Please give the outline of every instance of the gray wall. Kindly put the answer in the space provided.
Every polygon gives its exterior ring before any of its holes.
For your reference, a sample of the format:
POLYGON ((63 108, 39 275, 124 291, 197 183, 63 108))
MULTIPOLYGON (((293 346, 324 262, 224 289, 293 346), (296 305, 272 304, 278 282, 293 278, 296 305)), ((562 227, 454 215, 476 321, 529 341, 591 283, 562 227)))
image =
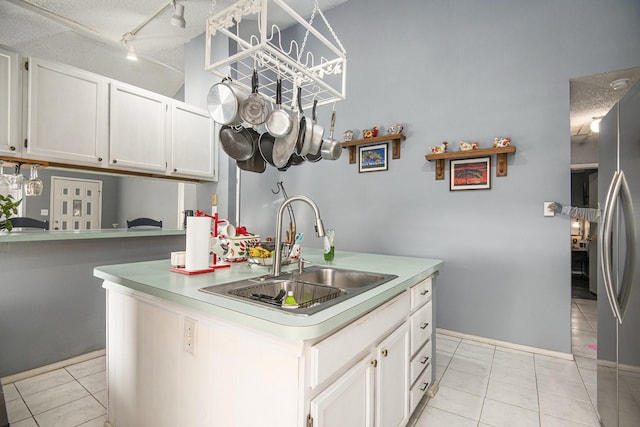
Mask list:
MULTIPOLYGON (((543 201, 570 201, 569 79, 640 65, 640 3, 635 0, 605 2, 594 0, 539 1, 517 0, 401 1, 352 0, 325 13, 348 52, 347 100, 337 104, 336 136, 349 129, 404 122, 407 139, 402 145, 401 159, 389 161, 389 171, 359 174, 356 165, 350 165, 346 153, 337 162, 326 161, 294 167, 283 174, 271 168, 264 174, 242 173, 242 223, 265 236, 275 232, 275 211, 281 200, 269 191, 282 179, 289 194, 305 194, 317 201, 326 224, 336 230, 336 249, 445 259, 445 266, 438 279, 437 327, 562 352, 570 352, 570 272, 569 219, 543 217, 543 201), (509 176, 496 178, 493 158, 491 191, 449 192, 449 181, 434 181, 434 164, 424 160, 429 147, 447 141, 474 140, 487 148, 497 136, 510 136, 518 151, 509 157, 509 176)), ((185 95, 188 101, 196 86, 204 81, 202 41, 195 40, 186 55, 197 64, 187 68, 185 95)), ((320 247, 322 242, 313 236, 308 207, 295 207, 299 230, 306 233, 304 245, 320 247)), ((322 107, 319 112, 319 122, 329 128, 330 110, 322 107)), ((201 84, 198 90, 205 95, 209 86, 201 84)), ((221 165, 226 157, 221 151, 221 165)))
POLYGON ((182 250, 184 246, 184 236, 119 238, 16 243, 0 243, 0 269, 2 276, 0 287, 0 377, 20 372, 63 360, 82 354, 105 348, 105 298, 102 281, 92 276, 94 266, 168 258, 171 251, 182 250))

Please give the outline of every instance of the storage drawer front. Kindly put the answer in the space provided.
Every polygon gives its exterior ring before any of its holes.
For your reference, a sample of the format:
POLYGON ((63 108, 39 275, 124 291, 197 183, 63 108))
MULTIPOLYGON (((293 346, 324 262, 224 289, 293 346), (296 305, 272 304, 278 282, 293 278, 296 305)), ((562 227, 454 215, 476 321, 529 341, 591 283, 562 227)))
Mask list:
POLYGON ((410 384, 413 384, 427 366, 430 369, 432 357, 432 342, 433 341, 429 340, 422 349, 421 348, 411 361, 410 370, 410 384))
POLYGON ((413 311, 420 306, 431 299, 432 293, 432 276, 415 285, 411 289, 411 311, 413 311))
POLYGON ((411 389, 410 394, 410 413, 413 413, 421 399, 423 398, 432 382, 432 367, 430 365, 427 370, 426 368, 422 374, 414 385, 411 389))
POLYGON ((406 317, 410 301, 408 292, 404 292, 396 298, 359 319, 334 334, 314 345, 310 349, 310 386, 314 388, 330 377, 341 368, 352 361, 354 357, 374 344, 385 336, 387 331, 391 330, 401 323, 406 317))
POLYGON ((411 354, 413 355, 426 341, 430 339, 432 332, 432 302, 430 301, 417 311, 411 316, 411 354))

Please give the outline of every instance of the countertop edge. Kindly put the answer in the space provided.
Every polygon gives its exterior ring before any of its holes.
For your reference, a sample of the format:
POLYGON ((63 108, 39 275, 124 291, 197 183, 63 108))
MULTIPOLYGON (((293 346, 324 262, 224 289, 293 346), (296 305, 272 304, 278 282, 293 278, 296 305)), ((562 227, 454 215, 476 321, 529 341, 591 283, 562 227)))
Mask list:
MULTIPOLYGON (((310 316, 293 316, 220 296, 192 292, 202 284, 196 282, 191 287, 192 296, 188 295, 185 289, 162 289, 158 286, 143 283, 142 279, 136 278, 135 267, 146 263, 123 264, 118 266, 95 267, 94 276, 105 280, 103 287, 122 293, 127 293, 150 300, 173 305, 177 308, 185 307, 211 317, 240 324, 246 327, 285 339, 306 340, 320 337, 349 323, 398 295, 410 287, 439 271, 444 262, 440 260, 421 258, 412 258, 418 263, 425 263, 424 268, 414 268, 410 274, 401 275, 396 279, 351 299, 310 316)), ((193 276, 173 277, 168 280, 176 280, 187 284, 193 276)), ((336 268, 353 268, 354 265, 345 266, 335 265, 336 268)), ((165 277, 165 273, 159 272, 158 278, 165 277)), ((209 279, 217 280, 215 273, 209 279)), ((355 254, 359 256, 376 255, 366 254, 355 254)))
POLYGON ((9 232, 0 232, 0 243, 11 243, 28 242, 51 241, 76 240, 99 239, 122 238, 152 237, 155 236, 178 236, 186 234, 184 229, 164 229, 160 230, 154 229, 113 229, 105 229, 103 230, 60 231, 33 231, 21 232, 17 231, 9 232))

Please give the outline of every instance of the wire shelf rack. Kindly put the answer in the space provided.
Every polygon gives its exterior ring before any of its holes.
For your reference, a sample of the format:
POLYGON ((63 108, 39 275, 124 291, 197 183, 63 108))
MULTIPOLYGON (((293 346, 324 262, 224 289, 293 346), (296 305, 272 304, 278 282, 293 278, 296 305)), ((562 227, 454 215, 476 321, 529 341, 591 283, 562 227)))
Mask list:
POLYGON ((298 87, 302 88, 302 108, 309 110, 315 101, 322 105, 344 100, 346 96, 346 52, 332 28, 316 2, 311 16, 308 22, 282 0, 240 0, 207 20, 205 69, 222 78, 230 77, 250 92, 253 69, 259 73, 259 93, 270 101, 275 103, 277 79, 282 79, 282 105, 294 108, 298 87), (214 50, 214 46, 222 46, 223 54, 214 50), (317 25, 320 20, 324 25, 317 25))

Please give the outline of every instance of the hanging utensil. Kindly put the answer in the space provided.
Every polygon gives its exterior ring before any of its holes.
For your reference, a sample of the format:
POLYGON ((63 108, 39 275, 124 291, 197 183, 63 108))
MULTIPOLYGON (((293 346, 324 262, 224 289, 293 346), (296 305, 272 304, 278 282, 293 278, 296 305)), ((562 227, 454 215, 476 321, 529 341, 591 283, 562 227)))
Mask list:
MULTIPOLYGON (((253 155, 247 160, 240 160, 236 161, 237 166, 242 170, 258 173, 263 173, 266 169, 266 162, 259 150, 260 149, 255 149, 253 155)), ((255 146, 257 147, 259 143, 259 139, 262 137, 256 132, 251 133, 255 146)))
POLYGON ((242 120, 239 113, 240 105, 247 99, 247 94, 228 77, 223 79, 221 83, 214 84, 210 89, 207 98, 207 105, 210 116, 215 122, 224 125, 239 125, 242 120))
POLYGON ((242 127, 225 126, 220 129, 220 142, 225 153, 235 160, 247 160, 252 157, 257 148, 257 144, 254 140, 252 133, 256 133, 255 130, 242 127))
POLYGON ((253 125, 260 125, 264 123, 269 113, 269 106, 266 100, 258 92, 258 75, 257 70, 254 69, 252 77, 252 92, 240 106, 240 117, 247 122, 253 125))
POLYGON ((281 102, 282 94, 282 81, 279 77, 276 84, 276 108, 270 112, 265 121, 266 130, 274 137, 284 137, 290 132, 292 127, 290 115, 286 110, 282 108, 281 102))
POLYGON ((336 119, 336 113, 335 108, 332 113, 330 128, 330 134, 328 139, 322 142, 321 151, 320 149, 322 158, 330 160, 337 160, 341 156, 342 152, 342 144, 337 140, 333 139, 335 121, 336 119))
POLYGON ((289 134, 281 138, 276 138, 274 142, 272 155, 274 164, 277 168, 282 168, 286 166, 295 150, 297 138, 299 131, 299 125, 298 120, 292 118, 292 128, 289 134))
POLYGON ((37 165, 32 164, 30 170, 30 178, 25 184, 24 190, 26 196, 41 196, 43 188, 43 184, 42 179, 38 178, 37 169, 37 165))
POLYGON ((320 151, 323 140, 324 132, 324 127, 317 123, 317 116, 316 109, 318 101, 314 100, 312 112, 312 119, 311 136, 309 144, 305 153, 305 149, 303 146, 303 155, 309 153, 316 154, 320 151))
POLYGON ((304 152, 305 154, 309 152, 311 134, 311 130, 312 124, 310 118, 305 117, 304 112, 302 106, 302 88, 298 86, 297 93, 297 99, 298 109, 300 120, 298 134, 295 146, 295 152, 300 155, 304 152))

